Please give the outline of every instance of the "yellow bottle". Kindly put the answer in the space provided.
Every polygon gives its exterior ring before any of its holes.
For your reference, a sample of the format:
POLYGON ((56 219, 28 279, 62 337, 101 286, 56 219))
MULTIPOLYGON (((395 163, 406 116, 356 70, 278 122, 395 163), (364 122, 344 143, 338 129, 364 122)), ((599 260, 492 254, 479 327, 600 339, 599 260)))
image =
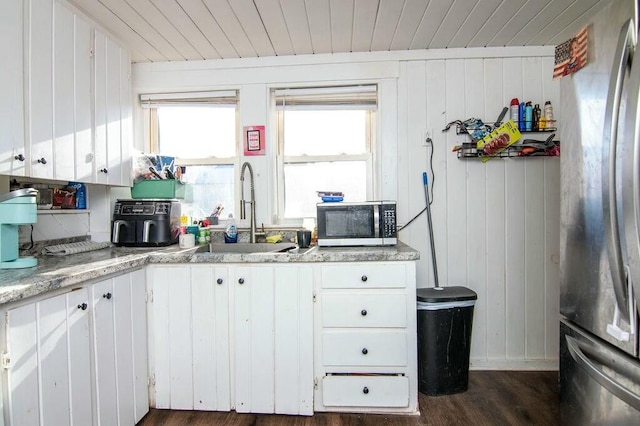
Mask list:
POLYGON ((539 124, 538 129, 542 131, 546 129, 546 118, 543 116, 541 116, 539 120, 539 124))

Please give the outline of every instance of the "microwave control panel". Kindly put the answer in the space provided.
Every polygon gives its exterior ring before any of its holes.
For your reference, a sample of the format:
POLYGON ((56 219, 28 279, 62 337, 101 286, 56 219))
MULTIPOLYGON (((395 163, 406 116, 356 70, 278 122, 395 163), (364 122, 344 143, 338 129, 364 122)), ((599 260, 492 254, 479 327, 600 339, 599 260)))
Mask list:
POLYGON ((396 204, 382 204, 381 207, 381 216, 382 222, 381 226, 382 232, 382 238, 393 238, 397 236, 396 208, 396 204))

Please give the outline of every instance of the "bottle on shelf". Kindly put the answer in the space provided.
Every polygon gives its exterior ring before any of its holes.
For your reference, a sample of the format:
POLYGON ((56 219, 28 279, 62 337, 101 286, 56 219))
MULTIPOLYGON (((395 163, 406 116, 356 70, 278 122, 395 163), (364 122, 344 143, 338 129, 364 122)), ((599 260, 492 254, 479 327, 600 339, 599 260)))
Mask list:
POLYGON ((553 108, 550 101, 546 101, 544 107, 544 115, 547 129, 550 129, 554 127, 553 108))
POLYGON ((527 101, 525 105, 525 131, 531 131, 532 129, 533 113, 533 108, 530 101, 527 101))
POLYGON ((532 130, 534 131, 538 131, 540 130, 539 123, 541 115, 541 110, 539 104, 535 104, 534 108, 533 109, 533 117, 532 130))
POLYGON ((518 98, 514 98, 511 100, 510 107, 510 119, 513 120, 517 125, 519 122, 519 102, 518 98))
POLYGON ((521 131, 525 130, 525 104, 526 103, 522 102, 519 105, 519 112, 518 129, 521 131))

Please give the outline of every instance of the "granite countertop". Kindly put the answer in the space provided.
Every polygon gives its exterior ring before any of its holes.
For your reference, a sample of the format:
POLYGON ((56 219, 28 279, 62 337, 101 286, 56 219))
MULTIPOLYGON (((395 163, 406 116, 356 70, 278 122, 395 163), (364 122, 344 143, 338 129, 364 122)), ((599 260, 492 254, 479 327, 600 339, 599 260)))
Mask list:
POLYGON ((314 246, 309 249, 295 249, 285 253, 255 253, 251 254, 233 253, 196 253, 197 248, 181 249, 176 245, 163 248, 139 248, 113 247, 94 251, 63 256, 43 256, 38 258, 38 266, 24 269, 0 269, 0 304, 16 301, 60 288, 81 284, 87 281, 120 272, 125 272, 149 264, 202 263, 299 263, 322 262, 398 261, 419 260, 419 252, 403 243, 393 247, 341 247, 331 248, 314 246))

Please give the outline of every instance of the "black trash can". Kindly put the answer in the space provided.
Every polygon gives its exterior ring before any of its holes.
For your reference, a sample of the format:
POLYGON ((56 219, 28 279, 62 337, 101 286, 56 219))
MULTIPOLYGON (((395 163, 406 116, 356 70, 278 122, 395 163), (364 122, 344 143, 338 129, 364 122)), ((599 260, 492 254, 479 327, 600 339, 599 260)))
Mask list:
POLYGON ((419 379, 419 391, 428 395, 445 395, 458 393, 466 391, 468 387, 468 379, 470 348, 473 314, 477 294, 469 288, 458 286, 427 288, 417 290, 418 367, 419 379))

